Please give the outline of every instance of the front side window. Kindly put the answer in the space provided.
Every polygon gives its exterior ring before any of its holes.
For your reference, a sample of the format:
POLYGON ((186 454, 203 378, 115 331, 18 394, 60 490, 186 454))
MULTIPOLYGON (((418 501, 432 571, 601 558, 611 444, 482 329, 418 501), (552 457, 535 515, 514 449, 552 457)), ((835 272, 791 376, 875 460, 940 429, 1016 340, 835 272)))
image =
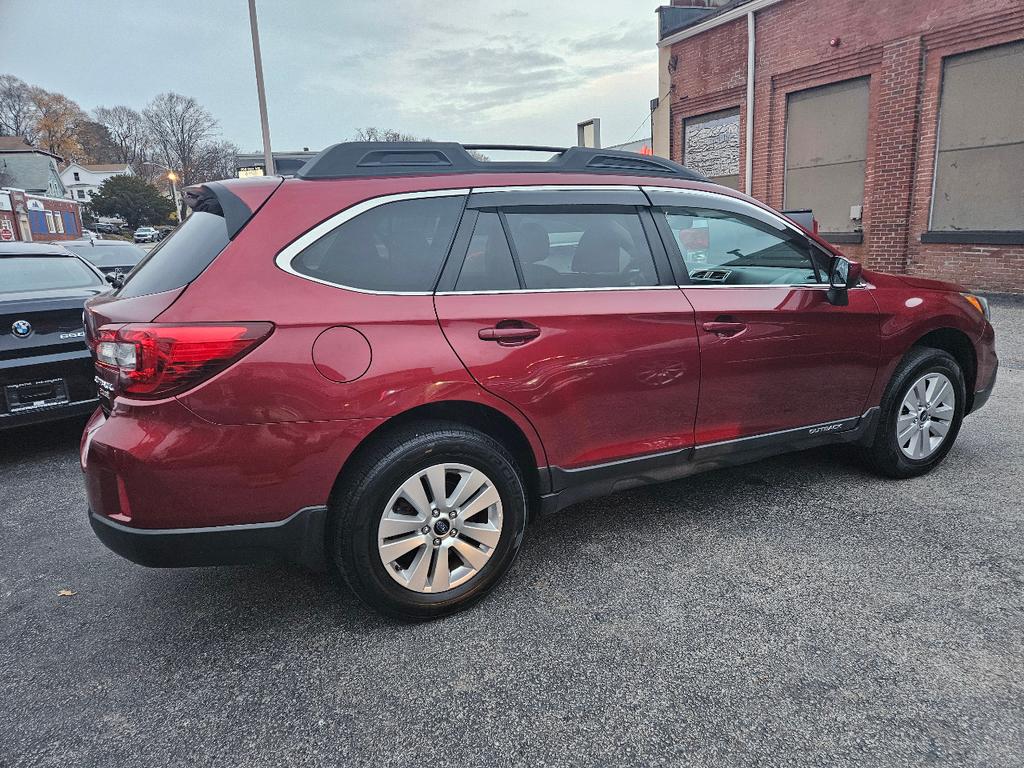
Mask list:
POLYGON ((943 65, 935 181, 930 228, 934 231, 1000 231, 1024 229, 1024 196, 1019 185, 1024 175, 1024 42, 1018 42, 945 58, 943 65))
POLYGON ((750 217, 724 211, 696 208, 673 208, 667 212, 666 217, 691 281, 694 285, 774 285, 815 284, 819 278, 810 255, 806 239, 796 233, 777 229, 750 217))
POLYGON ((385 292, 427 292, 432 290, 459 221, 465 200, 464 196, 443 196, 397 201, 380 205, 343 223, 300 251, 291 261, 291 268, 305 276, 344 287, 385 292))
POLYGON ((543 211, 521 212, 511 210, 503 213, 526 289, 604 288, 652 286, 658 285, 658 277, 651 252, 637 212, 553 212, 543 211))

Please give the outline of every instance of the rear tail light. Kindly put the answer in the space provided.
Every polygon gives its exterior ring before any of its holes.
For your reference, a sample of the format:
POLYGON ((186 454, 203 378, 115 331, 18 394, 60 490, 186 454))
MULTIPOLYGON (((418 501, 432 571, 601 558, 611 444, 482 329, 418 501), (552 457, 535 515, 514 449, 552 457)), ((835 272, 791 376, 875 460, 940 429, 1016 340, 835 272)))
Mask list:
POLYGON ((205 324, 133 324, 100 328, 95 338, 94 353, 99 376, 113 385, 113 394, 142 399, 159 399, 184 392, 230 366, 265 340, 273 330, 272 323, 205 324))

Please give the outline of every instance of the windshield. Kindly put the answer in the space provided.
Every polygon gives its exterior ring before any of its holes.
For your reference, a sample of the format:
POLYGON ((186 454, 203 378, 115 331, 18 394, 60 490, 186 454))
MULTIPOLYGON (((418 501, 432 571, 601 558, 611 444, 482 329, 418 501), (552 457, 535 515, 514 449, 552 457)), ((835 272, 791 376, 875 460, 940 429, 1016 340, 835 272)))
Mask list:
POLYGON ((127 243, 115 246, 66 243, 64 247, 99 267, 118 266, 135 266, 146 255, 145 251, 138 247, 127 243))
POLYGON ((9 294, 38 291, 94 287, 104 285, 99 277, 78 259, 65 256, 34 256, 30 257, 0 257, 0 294, 9 294))
POLYGON ((229 242, 225 218, 217 214, 202 212, 193 212, 172 234, 164 239, 138 263, 128 276, 124 286, 116 292, 119 297, 126 298, 167 291, 183 287, 193 280, 210 264, 229 242))

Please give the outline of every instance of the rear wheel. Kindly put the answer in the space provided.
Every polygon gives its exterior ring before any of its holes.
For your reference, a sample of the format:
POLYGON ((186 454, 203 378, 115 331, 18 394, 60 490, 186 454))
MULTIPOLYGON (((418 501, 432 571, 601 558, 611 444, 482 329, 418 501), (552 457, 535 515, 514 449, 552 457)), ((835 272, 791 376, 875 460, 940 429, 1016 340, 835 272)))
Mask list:
POLYGON ((951 449, 962 423, 966 398, 963 372, 955 359, 945 351, 924 347, 913 349, 897 368, 883 398, 879 424, 873 443, 867 450, 867 458, 875 470, 888 477, 905 478, 924 474, 940 463, 951 449))
POLYGON ((526 496, 521 473, 511 456, 501 445, 483 433, 451 423, 433 422, 409 427, 385 437, 346 471, 347 477, 337 492, 332 510, 333 560, 347 583, 363 601, 375 609, 401 618, 428 619, 462 610, 483 597, 507 572, 519 548, 526 522, 526 496))

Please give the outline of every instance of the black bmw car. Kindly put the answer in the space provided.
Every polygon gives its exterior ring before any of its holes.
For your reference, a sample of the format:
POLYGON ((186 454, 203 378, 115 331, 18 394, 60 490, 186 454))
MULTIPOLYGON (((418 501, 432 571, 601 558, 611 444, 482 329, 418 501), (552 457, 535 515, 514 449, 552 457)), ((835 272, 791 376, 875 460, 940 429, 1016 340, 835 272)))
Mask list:
POLYGON ((128 274, 146 254, 144 250, 135 244, 120 240, 99 240, 82 239, 59 242, 60 246, 66 248, 89 262, 106 275, 122 278, 128 274))
POLYGON ((57 245, 0 242, 0 429, 91 413, 97 405, 93 366, 85 338, 82 315, 85 300, 110 288, 101 273, 87 262, 57 245))

